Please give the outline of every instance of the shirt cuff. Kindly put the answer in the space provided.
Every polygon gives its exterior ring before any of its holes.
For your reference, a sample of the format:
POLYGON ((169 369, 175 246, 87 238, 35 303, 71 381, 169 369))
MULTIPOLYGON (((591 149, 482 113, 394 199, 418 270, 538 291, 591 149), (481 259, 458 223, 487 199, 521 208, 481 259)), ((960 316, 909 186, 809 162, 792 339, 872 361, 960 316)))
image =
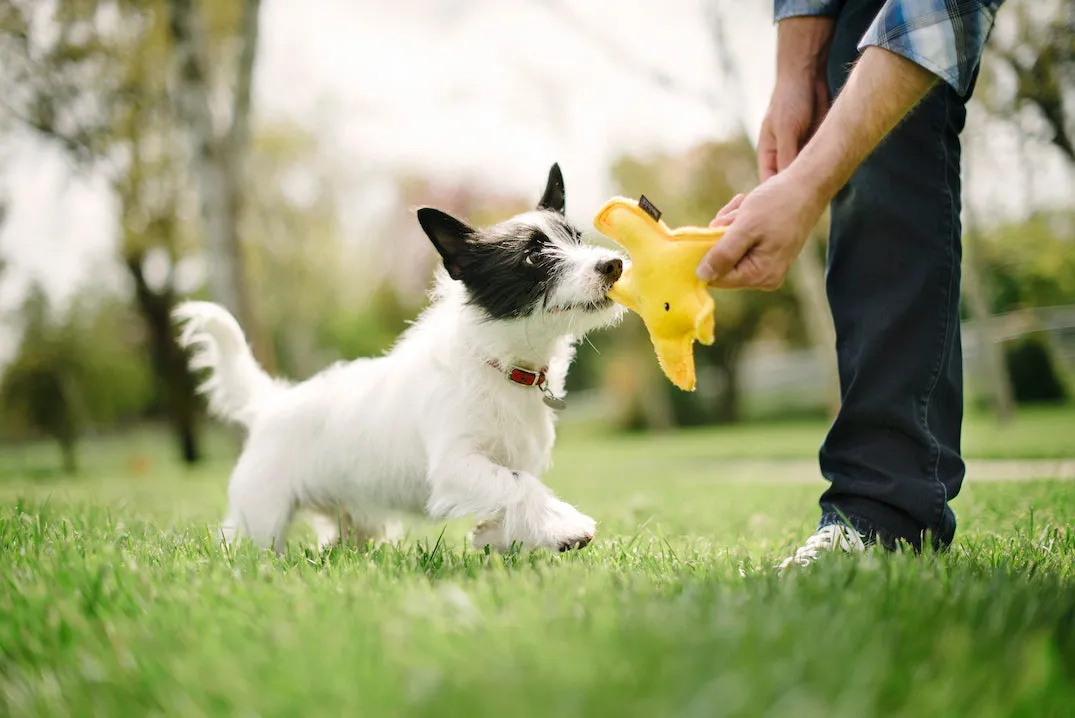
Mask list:
POLYGON ((803 16, 835 16, 839 13, 840 0, 774 0, 774 23, 790 17, 803 16))
POLYGON ((931 72, 948 84, 962 97, 966 97, 983 52, 985 43, 994 21, 997 3, 981 2, 959 2, 939 3, 922 0, 888 0, 857 45, 860 52, 868 46, 877 46, 899 54, 931 72))

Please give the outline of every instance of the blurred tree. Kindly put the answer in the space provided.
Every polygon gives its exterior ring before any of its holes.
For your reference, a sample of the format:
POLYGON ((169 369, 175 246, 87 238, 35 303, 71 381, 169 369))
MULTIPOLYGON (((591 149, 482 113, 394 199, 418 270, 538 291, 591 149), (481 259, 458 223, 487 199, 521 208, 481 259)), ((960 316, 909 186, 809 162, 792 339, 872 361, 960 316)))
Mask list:
MULTIPOLYGON (((250 181, 246 189, 250 205, 258 207, 258 211, 244 213, 240 229, 249 262, 250 292, 272 328, 271 337, 280 372, 292 377, 307 377, 331 361, 351 356, 351 336, 369 325, 364 315, 373 315, 379 308, 370 307, 366 290, 368 257, 357 247, 344 242, 343 231, 338 222, 343 182, 332 157, 322 154, 315 137, 295 126, 283 123, 258 128, 253 139, 253 150, 250 157, 250 181)), ((395 242, 382 244, 395 250, 395 242)), ((377 316, 368 317, 375 324, 377 316)))
POLYGON ((203 3, 218 16, 207 18, 194 0, 168 0, 168 29, 172 44, 173 88, 172 98, 180 137, 187 139, 188 159, 197 188, 208 271, 209 296, 233 312, 248 335, 256 358, 271 372, 274 362, 272 349, 250 302, 239 230, 242 212, 251 132, 251 89, 259 36, 260 0, 240 0, 222 3, 203 3), (226 44, 213 48, 213 33, 206 33, 203 24, 216 20, 218 32, 225 27, 226 44), (224 123, 211 106, 230 94, 230 106, 224 123), (227 55, 234 55, 233 62, 227 62, 227 55), (217 69, 215 78, 210 68, 217 69), (232 16, 237 8, 238 18, 232 16))
POLYGON ((1027 220, 1007 223, 982 236, 979 242, 980 262, 990 291, 987 296, 990 311, 1001 316, 994 319, 998 334, 1016 338, 1005 350, 1005 358, 1009 364, 1006 373, 1017 401, 1043 399, 1058 400, 1064 398, 1062 371, 1046 327, 1035 317, 1034 309, 1061 307, 1075 303, 1075 210, 1037 212, 1027 220))
POLYGON ((1010 342, 1005 349, 1015 399, 1022 404, 1063 403, 1069 398, 1067 389, 1050 342, 1040 334, 1026 334, 1010 342))
MULTIPOLYGON (((4 197, 0 197, 0 235, 6 221, 7 213, 7 202, 4 197)), ((7 261, 4 256, 0 253, 0 280, 2 280, 7 267, 7 261)))
POLYGON ((1075 165, 1075 31, 1075 3, 1065 0, 1013 0, 1005 5, 988 45, 977 94, 985 108, 996 116, 1013 120, 1024 131, 1044 136, 1071 164, 1075 165))
MULTIPOLYGON (((711 347, 694 347, 700 390, 689 394, 678 391, 657 371, 635 379, 631 390, 638 399, 626 402, 619 422, 626 426, 662 427, 672 422, 678 424, 737 421, 741 416, 740 359, 748 344, 767 330, 778 339, 801 344, 807 341, 799 302, 789 283, 776 292, 727 291, 717 295, 716 340, 711 347), (663 400, 655 398, 662 395, 655 386, 663 387, 663 400)), ((742 138, 733 142, 703 144, 680 156, 659 156, 647 159, 623 157, 614 165, 613 174, 619 193, 634 197, 644 194, 659 207, 670 226, 707 224, 713 213, 713 197, 729 198, 748 189, 757 181, 752 143, 742 138)), ((655 364, 649 340, 633 316, 627 322, 637 327, 613 338, 615 355, 637 355, 632 359, 612 359, 638 367, 643 360, 655 364)), ((618 367, 606 377, 622 382, 630 373, 618 367)), ((623 394, 629 388, 623 384, 611 387, 614 394, 623 394)))
MULTIPOLYGON (((182 351, 176 344, 169 313, 177 297, 176 271, 196 251, 198 234, 190 225, 192 198, 184 183, 184 154, 167 75, 174 48, 164 0, 75 0, 45 5, 29 0, 14 0, 0 4, 0 94, 6 112, 64 149, 83 168, 90 168, 107 176, 119 201, 121 235, 119 245, 122 263, 130 273, 136 302, 148 330, 147 347, 165 397, 183 459, 192 463, 199 458, 196 423, 198 405, 182 351), (163 269, 152 276, 147 272, 151 265, 163 269)), ((248 37, 247 17, 236 1, 207 4, 205 18, 208 33, 201 50, 215 67, 238 66, 239 85, 248 83, 253 43, 233 42, 237 35, 248 37)), ((241 149, 246 128, 233 125, 231 142, 241 149)), ((249 115, 249 98, 240 100, 236 91, 237 114, 249 115)), ((231 194, 228 205, 238 213, 240 206, 231 194)), ((209 261, 209 274, 217 273, 219 266, 209 261)), ((200 27, 196 19, 186 17, 189 27, 200 27)))
POLYGON ((0 404, 3 408, 5 424, 14 425, 43 433, 56 441, 60 449, 64 472, 71 474, 77 473, 76 444, 84 422, 84 404, 79 393, 83 380, 78 351, 67 327, 54 327, 48 317, 49 307, 46 293, 36 283, 31 288, 22 306, 23 335, 19 353, 7 368, 0 383, 0 404))
POLYGON ((131 350, 143 341, 137 332, 131 332, 130 309, 113 299, 82 293, 75 297, 65 315, 57 318, 40 284, 33 283, 18 316, 23 335, 18 352, 0 380, 0 418, 8 431, 41 433, 55 440, 60 448, 64 470, 73 474, 77 469, 77 443, 83 432, 92 424, 109 424, 139 416, 152 398, 149 373, 140 353, 131 350))
POLYGON ((1075 210, 1037 212, 1027 220, 1002 224, 982 237, 983 264, 990 280, 991 291, 989 301, 992 312, 1003 313, 1023 309, 1075 303, 1075 210))

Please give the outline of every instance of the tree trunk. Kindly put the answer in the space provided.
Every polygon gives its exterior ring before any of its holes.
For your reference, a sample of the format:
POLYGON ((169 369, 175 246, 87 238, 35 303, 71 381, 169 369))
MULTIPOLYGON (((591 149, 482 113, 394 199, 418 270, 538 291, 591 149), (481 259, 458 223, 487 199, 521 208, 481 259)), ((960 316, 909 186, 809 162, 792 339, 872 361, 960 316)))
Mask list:
POLYGON ((188 369, 185 352, 178 344, 170 314, 174 303, 171 291, 158 295, 148 287, 142 272, 142 254, 135 254, 127 257, 127 266, 135 284, 137 304, 142 315, 149 335, 149 350, 153 368, 168 407, 169 420, 176 437, 181 459, 188 464, 198 463, 201 458, 197 427, 197 407, 195 380, 188 369))
POLYGON ((63 472, 69 476, 75 476, 78 472, 77 449, 74 437, 68 436, 59 436, 58 442, 61 453, 63 472))
POLYGON ((226 307, 239 321, 250 338, 254 354, 268 372, 274 369, 271 345, 252 310, 249 299, 245 265, 239 234, 245 161, 250 142, 251 85, 258 40, 260 0, 245 0, 240 53, 234 91, 230 124, 224 133, 214 126, 210 105, 211 85, 206 66, 205 40, 193 0, 170 0, 169 30, 172 39, 177 78, 175 93, 176 112, 190 144, 191 171, 197 186, 207 260, 210 298, 226 307))

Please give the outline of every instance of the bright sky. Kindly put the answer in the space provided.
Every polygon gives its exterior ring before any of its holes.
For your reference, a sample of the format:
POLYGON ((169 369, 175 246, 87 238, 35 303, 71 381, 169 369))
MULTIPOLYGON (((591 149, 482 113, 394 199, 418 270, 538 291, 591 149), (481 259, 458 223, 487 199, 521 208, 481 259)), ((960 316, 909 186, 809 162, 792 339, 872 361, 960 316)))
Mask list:
MULTIPOLYGON (((769 0, 725 0, 728 38, 747 92, 741 101, 721 84, 704 0, 586 0, 392 0, 266 0, 263 7, 261 47, 256 72, 255 105, 257 119, 288 118, 299 122, 319 137, 323 148, 368 191, 385 171, 406 167, 441 179, 466 178, 536 196, 552 161, 561 162, 567 184, 569 213, 584 226, 610 193, 608 166, 622 152, 679 151, 701 141, 725 136, 744 120, 754 133, 767 103, 773 80, 775 35, 769 0), (682 91, 673 93, 660 88, 642 68, 666 73, 682 91)), ((0 288, 0 308, 11 309, 31 276, 43 278, 49 291, 61 298, 84 282, 119 281, 114 262, 115 211, 101 179, 75 176, 58 152, 26 136, 0 149, 0 188, 13 202, 0 241, 0 251, 12 265, 0 288)), ((1072 195, 1070 179, 1055 161, 1035 161, 1029 173, 1011 159, 1019 154, 1015 134, 975 124, 970 128, 974 194, 983 206, 996 210, 1072 195), (1019 177, 1023 192, 1010 192, 1012 174, 1019 177)), ((344 226, 358 234, 372 212, 386 210, 385 195, 372 192, 345 204, 344 226)))

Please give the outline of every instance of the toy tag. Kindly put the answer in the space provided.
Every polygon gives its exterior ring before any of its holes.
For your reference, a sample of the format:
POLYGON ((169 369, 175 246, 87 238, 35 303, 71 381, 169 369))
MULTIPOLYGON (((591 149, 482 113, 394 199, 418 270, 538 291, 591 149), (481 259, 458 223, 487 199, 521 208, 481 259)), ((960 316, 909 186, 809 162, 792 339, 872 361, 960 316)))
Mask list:
POLYGON ((656 221, 659 221, 662 214, 650 200, 643 195, 641 195, 638 203, 640 208, 656 221))

